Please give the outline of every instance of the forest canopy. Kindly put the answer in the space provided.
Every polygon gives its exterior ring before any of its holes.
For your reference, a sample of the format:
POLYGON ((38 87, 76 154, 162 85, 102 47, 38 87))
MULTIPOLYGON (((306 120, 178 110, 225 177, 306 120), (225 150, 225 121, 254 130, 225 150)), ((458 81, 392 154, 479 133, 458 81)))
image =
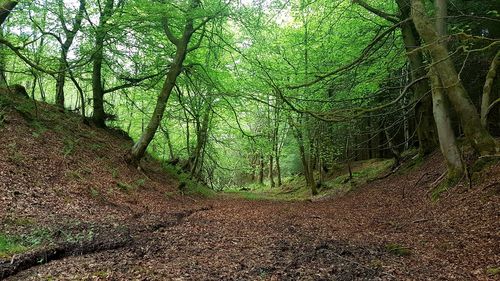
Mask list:
POLYGON ((462 142, 470 145, 478 158, 499 155, 500 117, 500 89, 497 69, 500 62, 500 8, 497 0, 474 1, 462 0, 396 0, 392 1, 334 0, 185 0, 163 1, 137 0, 52 0, 18 1, 2 0, 0 11, 0 84, 4 89, 19 84, 25 87, 30 97, 82 115, 82 122, 90 126, 121 128, 136 141, 128 153, 127 160, 138 167, 146 153, 177 166, 193 178, 216 190, 252 183, 281 186, 284 177, 300 174, 314 195, 325 174, 341 163, 372 158, 394 158, 397 165, 407 151, 417 151, 421 158, 440 148, 448 167, 448 179, 452 182, 463 177, 467 169, 462 156, 462 142))

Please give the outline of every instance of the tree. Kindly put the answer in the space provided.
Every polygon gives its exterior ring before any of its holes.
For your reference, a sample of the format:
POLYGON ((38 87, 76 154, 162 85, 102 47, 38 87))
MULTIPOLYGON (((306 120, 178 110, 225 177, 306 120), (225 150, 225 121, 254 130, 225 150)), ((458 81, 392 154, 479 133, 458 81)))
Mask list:
POLYGON ((481 155, 488 155, 500 153, 500 147, 489 133, 481 124, 479 115, 461 81, 453 63, 448 54, 448 50, 444 44, 440 39, 436 30, 427 17, 423 1, 419 0, 411 0, 412 8, 412 17, 416 28, 419 34, 425 42, 432 59, 432 66, 441 80, 445 91, 455 111, 458 115, 466 137, 476 151, 481 155))
MULTIPOLYGON (((194 26, 195 17, 193 16, 193 12, 199 8, 202 3, 198 0, 191 0, 189 3, 189 10, 191 13, 187 14, 182 34, 179 38, 173 32, 169 23, 169 19, 166 17, 163 18, 163 25, 165 34, 170 42, 175 46, 176 51, 172 62, 169 69, 161 91, 158 96, 153 114, 146 128, 141 136, 131 149, 129 157, 133 163, 137 164, 144 155, 149 144, 152 140, 163 117, 167 102, 175 85, 177 77, 179 76, 182 70, 183 63, 188 53, 196 49, 198 45, 196 45, 190 48, 189 44, 194 33, 204 27, 208 20, 208 19, 202 21, 198 26, 194 26)), ((201 42, 202 38, 198 40, 201 42)))
POLYGON ((105 127, 106 115, 104 108, 104 98, 105 90, 103 84, 102 71, 104 56, 104 49, 105 41, 108 35, 110 27, 108 23, 118 7, 122 5, 124 1, 119 1, 116 8, 114 0, 105 0, 103 8, 99 2, 99 22, 95 29, 95 39, 94 52, 92 56, 92 82, 93 104, 93 115, 92 117, 93 123, 99 127, 105 127))
POLYGON ((66 77, 66 71, 69 66, 67 59, 68 53, 74 40, 77 33, 81 27, 85 9, 85 0, 80 0, 78 10, 75 16, 71 21, 71 25, 69 28, 67 25, 66 15, 64 14, 63 7, 64 3, 60 0, 58 2, 58 17, 65 35, 65 39, 59 38, 57 39, 61 44, 61 51, 57 77, 56 78, 56 103, 60 108, 64 108, 64 88, 66 77))

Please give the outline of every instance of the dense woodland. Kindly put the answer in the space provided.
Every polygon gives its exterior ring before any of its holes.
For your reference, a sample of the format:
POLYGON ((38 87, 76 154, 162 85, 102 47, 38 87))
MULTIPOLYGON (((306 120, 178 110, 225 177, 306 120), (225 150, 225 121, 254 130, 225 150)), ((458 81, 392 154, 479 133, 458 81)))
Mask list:
POLYGON ((500 0, 257 0, 0 0, 0 280, 331 280, 498 280, 500 269, 500 0))
POLYGON ((262 0, 258 1, 196 0, 162 1, 130 0, 61 0, 3 1, 0 11, 2 28, 0 62, 2 87, 14 88, 22 84, 30 97, 82 115, 82 122, 92 126, 121 128, 136 141, 126 157, 131 164, 138 166, 146 153, 178 166, 195 179, 217 190, 253 183, 279 187, 287 176, 301 174, 314 195, 325 174, 339 165, 370 158, 395 158, 395 168, 408 150, 417 149, 421 158, 440 148, 447 162, 449 183, 460 180, 468 173, 462 151, 470 145, 478 158, 498 155, 500 148, 497 138, 500 134, 500 90, 497 69, 500 62, 500 21, 498 1, 442 0, 348 1, 314 0, 262 0))

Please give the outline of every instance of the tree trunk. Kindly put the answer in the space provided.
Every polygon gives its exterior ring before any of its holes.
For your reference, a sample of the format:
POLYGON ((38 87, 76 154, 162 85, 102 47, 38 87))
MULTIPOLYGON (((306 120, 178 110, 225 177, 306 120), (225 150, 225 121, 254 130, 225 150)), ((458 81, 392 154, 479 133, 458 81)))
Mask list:
MULTIPOLYGON (((137 164, 144 155, 149 144, 152 140, 163 117, 167 102, 174 87, 178 76, 179 76, 182 70, 183 63, 187 55, 189 42, 195 30, 193 24, 193 19, 188 16, 181 38, 176 38, 171 31, 166 17, 164 20, 164 30, 168 38, 176 47, 176 53, 169 70, 156 104, 155 109, 146 129, 138 140, 131 149, 129 157, 132 163, 137 164)), ((191 0, 190 6, 193 10, 199 7, 202 3, 198 0, 191 0)))
POLYGON ((273 157, 271 154, 269 157, 269 169, 268 174, 270 182, 270 187, 273 188, 275 187, 275 183, 274 179, 273 168, 274 164, 273 157))
POLYGON ((169 98, 178 76, 181 72, 183 62, 186 55, 187 47, 187 42, 177 49, 176 56, 168 73, 161 92, 157 99, 156 105, 152 116, 146 128, 138 141, 134 145, 131 150, 132 160, 137 163, 144 155, 147 147, 153 138, 160 123, 163 117, 167 102, 169 98))
POLYGON ((487 117, 489 112, 489 108, 491 103, 491 92, 493 87, 493 83, 497 73, 497 69, 500 62, 500 51, 498 51, 491 63, 490 68, 487 74, 486 80, 484 85, 481 106, 481 123, 484 128, 488 130, 488 126, 487 117))
POLYGON ((281 171, 280 160, 279 153, 277 152, 275 157, 277 178, 277 186, 280 187, 282 186, 282 178, 281 171))
POLYGON ((259 160, 259 184, 262 185, 264 184, 264 159, 262 153, 260 153, 259 160))
POLYGON ((203 158, 204 150, 207 141, 207 137, 209 128, 211 109, 211 101, 209 98, 207 102, 208 103, 204 113, 201 125, 197 125, 197 143, 194 151, 190 158, 193 159, 193 163, 191 167, 191 176, 196 178, 200 175, 198 173, 201 169, 201 164, 202 166, 201 159, 203 158))
POLYGON ((443 44, 439 42, 439 37, 436 30, 427 18, 422 0, 411 0, 412 6, 412 17, 418 32, 423 39, 427 44, 433 63, 433 67, 437 73, 447 94, 448 98, 459 117, 467 139, 475 150, 481 155, 486 155, 495 154, 500 152, 500 147, 488 132, 481 124, 479 115, 461 81, 453 63, 448 54, 448 50, 443 44))
POLYGON ((7 18, 18 3, 18 1, 6 1, 2 3, 0 7, 0 27, 5 22, 7 18))
POLYGON ((95 48, 95 52, 93 56, 92 88, 93 98, 93 114, 92 118, 93 122, 96 126, 104 128, 105 124, 106 116, 104 108, 104 91, 102 79, 102 68, 104 49, 104 42, 107 35, 107 22, 114 12, 114 0, 106 0, 105 5, 100 17, 99 25, 96 29, 95 48))
POLYGON ((383 130, 386 138, 388 147, 391 152, 391 153, 394 158, 395 162, 393 166, 396 167, 400 164, 400 161, 401 157, 399 152, 395 146, 393 142, 393 138, 390 135, 389 130, 388 128, 384 126, 383 130))
POLYGON ((464 166, 461 158, 461 154, 456 144, 455 134, 452 127, 446 97, 443 90, 441 82, 439 78, 432 68, 429 74, 432 86, 433 108, 434 118, 436 123, 440 146, 443 155, 446 160, 448 171, 448 179, 456 179, 462 177, 464 170, 464 166))
POLYGON ((103 32, 99 32, 96 36, 95 51, 93 58, 92 86, 93 100, 93 114, 92 118, 95 125, 99 127, 105 127, 105 123, 104 98, 104 91, 102 83, 102 68, 103 56, 104 38, 105 36, 103 32))
MULTIPOLYGON (((6 87, 7 85, 6 73, 5 69, 6 63, 6 49, 4 45, 2 44, 0 44, 0 87, 6 87)), ((3 29, 0 25, 0 38, 2 38, 3 40, 4 34, 3 29)))
MULTIPOLYGON (((419 143, 419 152, 420 156, 425 156, 430 154, 437 147, 436 131, 432 114, 432 98, 430 94, 430 89, 429 84, 424 80, 414 82, 427 75, 423 61, 423 57, 422 52, 414 50, 420 47, 420 39, 415 29, 412 21, 405 21, 401 26, 402 36, 406 51, 410 67, 410 71, 411 83, 414 83, 412 88, 414 95, 413 99, 417 102, 415 108, 416 130, 419 143)), ((411 13, 411 9, 406 0, 397 0, 402 20, 409 18, 411 13)))
POLYGON ((61 52, 60 62, 59 64, 58 73, 56 79, 56 105, 60 108, 64 109, 65 105, 64 89, 66 74, 65 70, 67 65, 66 62, 67 50, 63 45, 61 52))
POLYGON ((301 160, 303 168, 303 172, 306 182, 307 187, 311 190, 312 195, 316 195, 318 193, 316 187, 314 180, 314 177, 312 169, 310 162, 310 157, 308 157, 304 143, 304 140, 303 135, 301 131, 301 128, 295 128, 296 132, 296 138, 298 143, 301 160))
MULTIPOLYGON (((61 24, 63 25, 63 29, 66 37, 64 41, 61 46, 61 51, 58 72, 56 79, 56 104, 60 109, 65 107, 64 89, 66 74, 66 70, 69 66, 67 62, 67 55, 77 33, 80 29, 83 18, 83 14, 85 10, 85 0, 80 0, 80 4, 78 12, 72 20, 73 23, 69 30, 66 26, 65 20, 61 20, 61 24)), ((65 15, 62 15, 62 2, 60 2, 60 18, 63 19, 65 15)))

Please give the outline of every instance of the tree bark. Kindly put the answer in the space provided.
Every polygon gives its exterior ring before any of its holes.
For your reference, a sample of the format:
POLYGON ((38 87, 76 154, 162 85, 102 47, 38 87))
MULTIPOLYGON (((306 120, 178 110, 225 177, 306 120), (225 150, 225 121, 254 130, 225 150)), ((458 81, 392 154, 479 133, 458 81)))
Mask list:
POLYGON ((312 195, 316 195, 318 193, 316 187, 314 180, 314 177, 312 169, 310 162, 310 157, 308 157, 305 146, 304 142, 304 138, 300 127, 296 127, 294 128, 295 132, 295 136, 297 140, 299 148, 299 152, 303 168, 303 171, 304 177, 306 181, 306 185, 311 191, 312 195))
MULTIPOLYGON (((64 88, 66 76, 66 70, 68 67, 67 56, 75 37, 77 33, 80 29, 83 18, 83 14, 85 9, 85 0, 80 0, 80 4, 78 12, 73 20, 73 24, 69 30, 65 25, 65 21, 61 20, 66 37, 65 40, 61 46, 60 60, 59 64, 58 73, 56 79, 56 105, 61 108, 64 108, 65 106, 64 88)), ((59 17, 64 18, 64 15, 62 15, 62 6, 61 8, 59 17)))
POLYGON ((491 92, 493 87, 493 83, 497 73, 497 69, 500 62, 500 51, 498 51, 491 63, 489 70, 487 74, 485 83, 483 89, 482 99, 481 106, 481 123, 484 128, 488 130, 488 122, 487 118, 491 102, 491 92))
MULTIPOLYGON (((165 18, 164 27, 166 35, 171 42, 176 46, 176 51, 174 59, 169 70, 161 91, 158 97, 154 112, 145 130, 139 139, 132 148, 130 154, 130 158, 131 162, 137 164, 144 155, 149 144, 152 140, 163 117, 167 102, 174 87, 178 76, 179 76, 182 70, 183 63, 187 55, 189 42, 192 36, 195 31, 192 18, 188 17, 183 32, 182 37, 176 38, 172 33, 168 25, 167 18, 165 18)), ((191 0, 191 9, 195 9, 201 5, 200 0, 191 0)))
MULTIPOLYGON (((419 143, 419 152, 420 156, 426 156, 433 152, 437 145, 436 134, 436 130, 432 114, 432 98, 430 94, 430 88, 427 81, 422 80, 414 83, 412 88, 414 95, 413 99, 417 102, 415 108, 415 117, 417 126, 416 130, 419 143)), ((416 51, 420 46, 420 39, 412 21, 405 21, 401 26, 402 37, 405 47, 410 67, 410 75, 412 83, 417 80, 427 75, 425 68, 423 56, 421 51, 416 51)), ((411 8, 407 0, 397 0, 401 16, 401 20, 405 20, 411 16, 411 8)))
POLYGON ((481 124, 479 115, 461 81, 453 63, 449 56, 446 46, 439 42, 439 37, 434 27, 427 18, 422 0, 411 0, 412 6, 412 17, 418 32, 426 43, 433 62, 433 66, 439 77, 447 94, 447 96, 460 119, 466 138, 471 144, 475 151, 482 155, 488 155, 500 153, 500 147, 488 132, 481 124))
POLYGON ((18 3, 18 1, 4 1, 0 7, 0 27, 4 23, 12 11, 18 3))
POLYGON ((456 138, 451 123, 448 106, 441 82, 434 69, 430 70, 429 75, 432 85, 433 111, 438 133, 440 147, 443 155, 446 161, 448 172, 448 179, 455 179, 459 178, 463 175, 464 169, 460 151, 456 144, 456 138))
POLYGON ((259 160, 259 178, 258 180, 260 185, 263 185, 264 183, 264 158, 262 154, 263 153, 260 153, 259 160))
POLYGON ((269 155, 269 169, 268 174, 270 182, 270 187, 273 188, 275 187, 274 175, 273 173, 274 163, 273 159, 274 160, 272 155, 269 155))
POLYGON ((107 35, 107 22, 113 13, 114 7, 114 0, 107 0, 100 16, 99 24, 96 29, 95 50, 92 58, 93 60, 92 82, 93 104, 93 114, 92 118, 93 122, 96 126, 104 128, 105 124, 106 116, 104 108, 104 90, 102 78, 102 67, 104 55, 104 42, 107 35))

